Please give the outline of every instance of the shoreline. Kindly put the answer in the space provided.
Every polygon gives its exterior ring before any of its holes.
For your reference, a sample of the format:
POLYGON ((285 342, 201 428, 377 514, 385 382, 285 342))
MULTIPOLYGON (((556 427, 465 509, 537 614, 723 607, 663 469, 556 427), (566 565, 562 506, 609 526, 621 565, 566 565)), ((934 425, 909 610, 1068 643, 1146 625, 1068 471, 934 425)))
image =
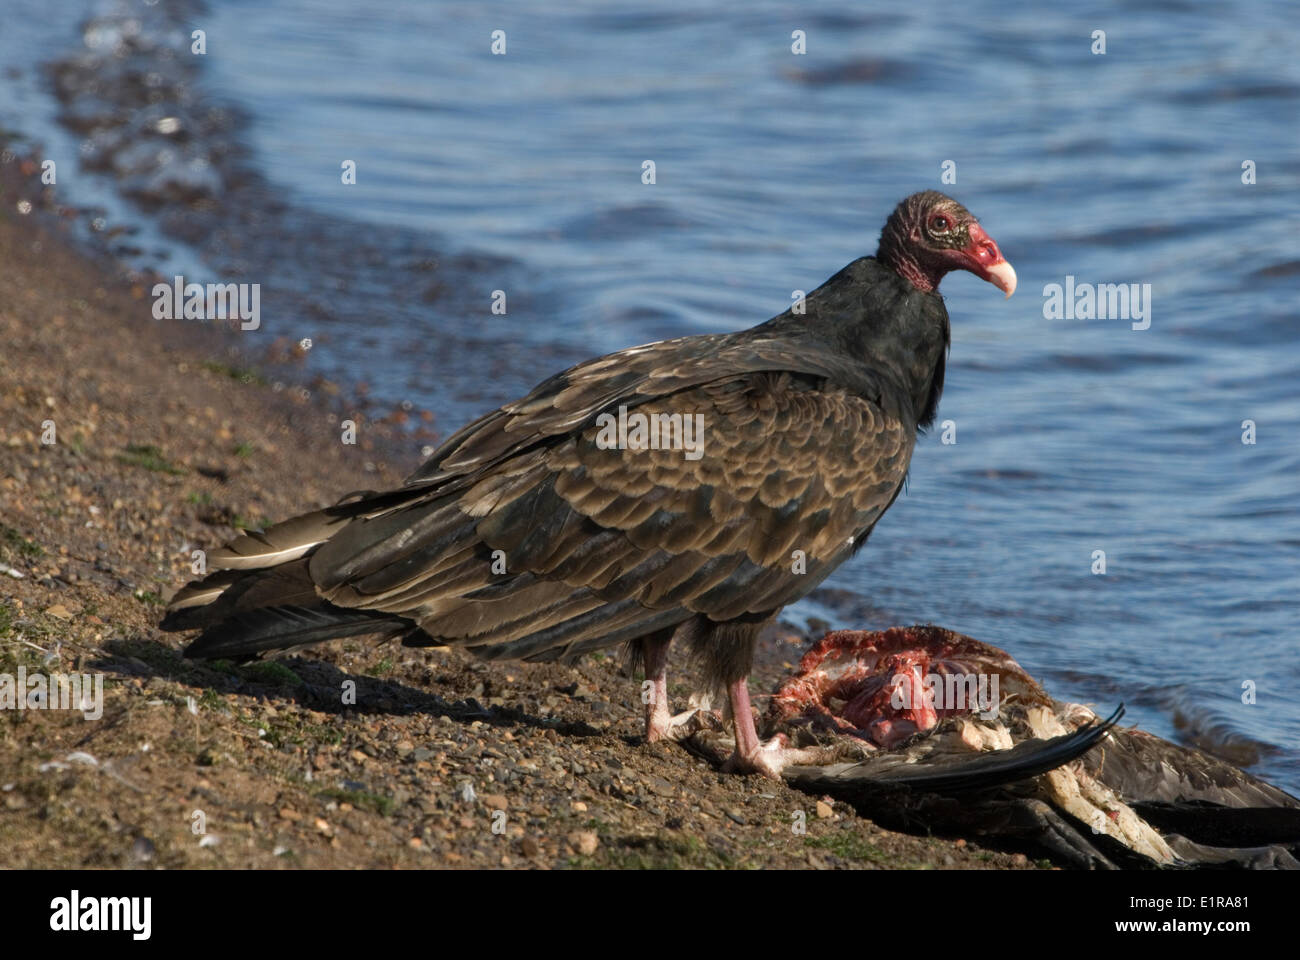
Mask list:
MULTIPOLYGON (((272 387, 265 374, 231 363, 231 340, 212 326, 152 319, 147 285, 77 248, 48 195, 23 216, 15 205, 38 187, 19 159, 0 166, 0 383, 0 564, 0 642, 0 672, 103 674, 103 717, 91 721, 74 711, 4 711, 0 719, 0 843, 6 867, 524 867, 1009 868, 1033 866, 1027 857, 956 841, 883 831, 842 803, 829 804, 767 780, 722 774, 675 745, 641 745, 636 684, 611 656, 593 656, 577 666, 482 663, 461 652, 339 641, 250 667, 192 663, 179 657, 185 639, 156 630, 165 596, 190 578, 190 550, 217 547, 244 527, 285 517, 353 490, 398 484, 417 460, 416 440, 396 425, 365 420, 354 447, 339 443, 338 413, 321 394, 272 387), (788 823, 793 809, 809 810, 807 835, 793 835, 788 823), (337 692, 347 679, 357 683, 357 705, 343 705, 337 692), (505 834, 491 832, 493 817, 505 811, 505 834), (204 834, 193 830, 195 809, 204 812, 204 834)), ((801 653, 803 638, 788 633, 769 642, 752 689, 761 694, 801 653)), ((690 667, 679 650, 673 658, 675 697, 689 693, 690 667)))

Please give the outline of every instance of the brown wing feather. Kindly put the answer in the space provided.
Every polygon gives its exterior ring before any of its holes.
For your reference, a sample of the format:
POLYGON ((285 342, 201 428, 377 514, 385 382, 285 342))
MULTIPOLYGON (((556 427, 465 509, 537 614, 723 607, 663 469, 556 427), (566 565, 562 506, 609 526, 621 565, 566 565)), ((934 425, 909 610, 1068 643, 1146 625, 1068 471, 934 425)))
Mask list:
POLYGON ((644 402, 637 412, 704 417, 701 457, 690 460, 682 449, 601 449, 598 424, 515 453, 467 476, 454 495, 440 486, 379 517, 355 520, 320 546, 310 559, 311 575, 331 603, 401 613, 444 642, 474 645, 490 656, 553 657, 649 626, 702 614, 713 620, 767 613, 807 593, 852 551, 850 538, 865 536, 892 500, 906 472, 915 435, 909 425, 862 396, 807 377, 769 372, 728 377, 644 402), (803 551, 804 572, 796 572, 796 551, 803 551))
MULTIPOLYGON (((526 396, 473 421, 447 439, 406 481, 409 486, 421 486, 474 476, 490 466, 550 438, 564 435, 591 422, 597 414, 619 403, 632 407, 644 402, 745 373, 791 371, 831 379, 879 403, 894 400, 880 373, 814 339, 804 344, 787 329, 781 336, 761 336, 754 331, 673 339, 635 347, 583 362, 541 383, 526 396)), ((904 415, 904 410, 890 409, 894 415, 904 415)))

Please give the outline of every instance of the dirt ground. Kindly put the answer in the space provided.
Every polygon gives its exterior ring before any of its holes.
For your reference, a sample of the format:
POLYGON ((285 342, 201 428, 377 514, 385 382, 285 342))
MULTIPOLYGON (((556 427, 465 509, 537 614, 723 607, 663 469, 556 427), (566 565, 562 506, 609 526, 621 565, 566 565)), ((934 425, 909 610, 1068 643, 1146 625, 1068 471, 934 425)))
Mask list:
MULTIPOLYGON (((153 320, 147 284, 74 250, 66 237, 76 217, 37 191, 32 165, 11 157, 0 170, 0 674, 103 673, 103 717, 89 721, 78 711, 0 710, 0 867, 50 867, 969 868, 1030 868, 1047 865, 962 840, 911 836, 881 829, 846 807, 756 776, 725 775, 676 745, 642 743, 638 683, 613 656, 594 656, 577 667, 482 663, 458 651, 417 650, 350 639, 254 666, 189 663, 179 655, 186 638, 157 631, 165 596, 189 579, 192 550, 214 548, 246 528, 334 501, 346 491, 397 484, 417 460, 418 444, 389 424, 360 418, 357 445, 343 445, 327 384, 307 395, 230 355, 231 337, 194 323, 153 320), (342 703, 347 683, 355 682, 355 704, 342 703)), ((766 636, 752 688, 759 697, 799 658, 805 639, 787 629, 766 636)), ((691 667, 673 662, 675 709, 684 708, 691 667)))

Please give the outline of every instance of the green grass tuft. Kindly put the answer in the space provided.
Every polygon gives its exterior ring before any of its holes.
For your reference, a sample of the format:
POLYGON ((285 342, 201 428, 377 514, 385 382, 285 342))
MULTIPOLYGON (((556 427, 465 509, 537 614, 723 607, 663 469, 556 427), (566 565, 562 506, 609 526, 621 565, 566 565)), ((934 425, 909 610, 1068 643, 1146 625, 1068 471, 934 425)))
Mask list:
POLYGON ((862 861, 893 866, 902 866, 895 862, 897 858, 885 852, 853 831, 841 829, 823 836, 805 838, 805 845, 812 848, 824 850, 845 860, 862 861))
POLYGON ((124 453, 118 454, 117 459, 121 462, 129 465, 141 467, 148 470, 175 475, 183 474, 184 470, 173 465, 166 460, 158 447, 151 445, 132 445, 126 447, 124 453))
POLYGON ((318 796, 342 802, 350 803, 354 807, 361 810, 368 810, 386 817, 391 815, 396 808, 396 803, 391 797, 383 796, 366 791, 348 790, 337 788, 328 788, 318 792, 318 796))
POLYGON ((19 559, 28 560, 36 559, 45 555, 45 550, 39 545, 32 541, 25 538, 16 530, 0 523, 0 558, 7 560, 19 559))
POLYGON ((262 661, 249 664, 239 668, 245 678, 281 686, 302 686, 304 682, 297 674, 281 663, 276 661, 262 661))
POLYGON ((242 384, 249 384, 266 385, 267 381, 261 374, 249 368, 241 368, 218 362, 206 362, 201 365, 203 369, 219 375, 228 377, 242 384))

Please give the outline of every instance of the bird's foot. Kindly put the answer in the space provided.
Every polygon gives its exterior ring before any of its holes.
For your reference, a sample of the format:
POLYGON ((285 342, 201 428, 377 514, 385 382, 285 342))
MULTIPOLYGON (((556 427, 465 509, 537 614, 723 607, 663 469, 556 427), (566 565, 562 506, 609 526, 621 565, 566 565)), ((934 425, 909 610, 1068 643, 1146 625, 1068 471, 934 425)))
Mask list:
POLYGON ((822 747, 794 748, 787 745, 788 741, 784 734, 778 734, 765 742, 759 741, 750 750, 742 750, 739 741, 735 751, 723 766, 723 772, 742 773, 757 773, 779 780, 784 769, 792 765, 824 762, 827 751, 822 747))
POLYGON ((646 739, 650 743, 664 741, 681 742, 702 731, 722 729, 723 723, 719 715, 715 711, 699 708, 692 708, 672 716, 666 708, 660 710, 656 710, 647 717, 646 739))

